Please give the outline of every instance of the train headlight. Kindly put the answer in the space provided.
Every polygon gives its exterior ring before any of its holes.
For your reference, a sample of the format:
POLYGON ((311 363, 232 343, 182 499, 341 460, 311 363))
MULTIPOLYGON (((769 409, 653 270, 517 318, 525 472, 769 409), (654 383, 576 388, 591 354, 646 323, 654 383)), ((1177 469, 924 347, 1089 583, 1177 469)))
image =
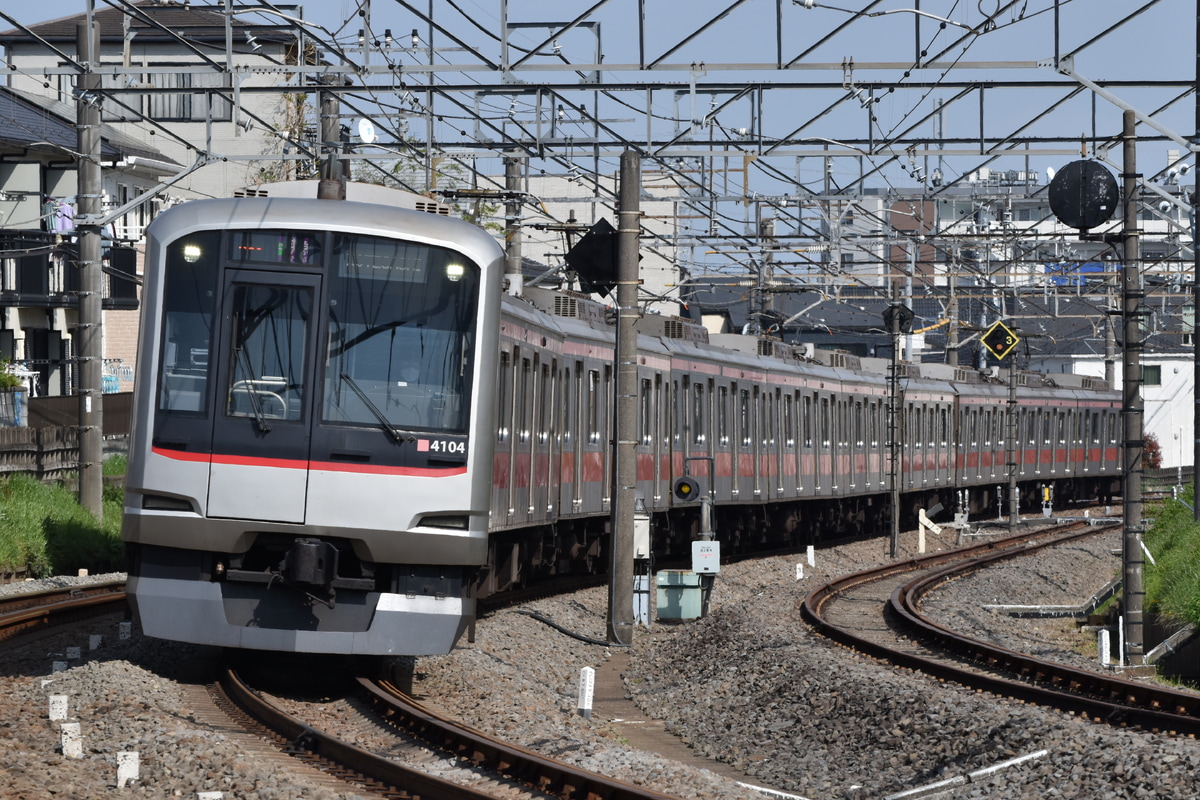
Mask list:
POLYGON ((676 498, 682 501, 693 501, 700 498, 699 484, 692 478, 688 476, 684 476, 676 479, 673 485, 673 493, 676 498))
POLYGON ((448 264, 446 267, 446 275, 447 279, 453 282, 459 281, 465 273, 465 269, 463 265, 459 264, 448 264))
POLYGON ((182 254, 185 261, 189 263, 194 263, 199 260, 202 254, 201 248, 197 245, 193 244, 185 244, 183 247, 182 254))

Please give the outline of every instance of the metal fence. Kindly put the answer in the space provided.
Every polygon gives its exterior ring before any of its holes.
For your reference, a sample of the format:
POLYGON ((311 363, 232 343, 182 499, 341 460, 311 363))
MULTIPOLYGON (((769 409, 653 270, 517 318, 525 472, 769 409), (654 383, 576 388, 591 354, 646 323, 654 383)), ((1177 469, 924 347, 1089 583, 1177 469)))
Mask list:
MULTIPOLYGON (((79 424, 80 412, 80 400, 77 395, 32 398, 29 402, 28 417, 28 426, 36 428, 66 426, 75 426, 79 424)), ((132 392, 121 393, 107 393, 103 395, 103 434, 105 438, 129 436, 132 402, 132 392)))

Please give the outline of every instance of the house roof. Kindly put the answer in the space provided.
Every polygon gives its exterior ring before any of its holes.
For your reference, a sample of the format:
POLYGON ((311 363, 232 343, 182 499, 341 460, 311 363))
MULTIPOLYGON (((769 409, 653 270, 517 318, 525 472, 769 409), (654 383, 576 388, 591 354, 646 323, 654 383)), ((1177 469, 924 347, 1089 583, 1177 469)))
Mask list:
MULTIPOLYGON (((0 128, 0 148, 17 148, 23 150, 33 150, 60 156, 62 160, 74 161, 78 142, 75 124, 75 110, 73 106, 45 97, 0 86, 0 118, 7 123, 0 128)), ((101 125, 101 159, 110 161, 133 156, 153 159, 172 164, 176 162, 134 138, 120 132, 109 125, 101 125)))
MULTIPOLYGON (((168 5, 155 0, 139 0, 130 5, 137 10, 132 13, 131 28, 138 41, 154 40, 171 41, 177 35, 189 40, 225 42, 225 17, 219 6, 174 2, 168 5)), ((49 42, 75 42, 77 38, 77 25, 87 17, 81 13, 28 26, 33 33, 49 42)), ((122 41, 125 35, 124 24, 126 10, 112 7, 97 8, 93 15, 102 41, 122 41)), ((289 26, 257 23, 235 16, 230 24, 240 37, 251 32, 256 38, 271 41, 292 41, 295 37, 289 32, 289 26)), ((0 45, 30 44, 29 35, 16 28, 0 32, 0 45)))

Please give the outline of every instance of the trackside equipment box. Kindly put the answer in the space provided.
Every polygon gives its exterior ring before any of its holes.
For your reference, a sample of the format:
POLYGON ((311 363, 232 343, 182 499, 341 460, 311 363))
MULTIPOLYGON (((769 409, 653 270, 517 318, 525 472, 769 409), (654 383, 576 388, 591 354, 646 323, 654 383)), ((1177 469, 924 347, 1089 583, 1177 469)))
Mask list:
POLYGON ((657 617, 664 620, 679 619, 696 619, 702 616, 702 596, 701 577, 692 571, 676 570, 664 570, 656 573, 657 601, 657 617))

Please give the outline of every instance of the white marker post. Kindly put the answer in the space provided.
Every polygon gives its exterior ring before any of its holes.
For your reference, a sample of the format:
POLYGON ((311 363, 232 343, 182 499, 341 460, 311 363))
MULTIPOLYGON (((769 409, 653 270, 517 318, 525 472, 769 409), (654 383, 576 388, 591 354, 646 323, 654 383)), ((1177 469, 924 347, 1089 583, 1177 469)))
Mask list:
POLYGON ((803 562, 801 562, 796 564, 795 573, 795 580, 798 581, 802 580, 804 577, 804 566, 803 562))
POLYGON ((122 788, 139 779, 139 775, 140 761, 138 752, 134 751, 121 751, 117 753, 117 787, 122 788))
POLYGON ((580 715, 590 719, 592 711, 594 693, 595 671, 592 667, 585 667, 581 669, 579 681, 579 688, 578 711, 580 715))
POLYGON ((72 723, 63 723, 60 728, 62 753, 64 757, 78 759, 83 757, 80 723, 76 722, 72 723))
POLYGON ((68 695, 51 695, 49 698, 49 719, 52 721, 62 721, 68 718, 68 695))
POLYGON ((808 545, 806 550, 807 562, 808 566, 815 567, 815 549, 813 545, 808 545))

